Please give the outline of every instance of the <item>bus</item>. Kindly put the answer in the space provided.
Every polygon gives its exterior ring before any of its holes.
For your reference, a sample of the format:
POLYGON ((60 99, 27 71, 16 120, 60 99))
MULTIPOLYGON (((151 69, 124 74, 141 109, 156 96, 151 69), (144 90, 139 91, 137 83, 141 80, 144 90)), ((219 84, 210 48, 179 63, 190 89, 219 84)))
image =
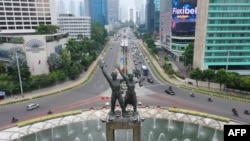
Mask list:
POLYGON ((148 70, 147 66, 143 65, 141 65, 141 71, 143 75, 144 76, 148 76, 148 70))

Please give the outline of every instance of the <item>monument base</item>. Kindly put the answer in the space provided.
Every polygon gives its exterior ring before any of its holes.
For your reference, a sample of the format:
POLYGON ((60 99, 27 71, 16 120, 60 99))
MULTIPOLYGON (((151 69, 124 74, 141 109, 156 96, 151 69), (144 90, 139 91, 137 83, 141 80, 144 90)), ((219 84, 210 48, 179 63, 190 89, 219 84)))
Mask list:
POLYGON ((133 131, 133 141, 140 141, 141 135, 141 123, 138 112, 135 115, 133 111, 127 111, 124 117, 122 116, 122 112, 117 110, 114 115, 115 116, 112 116, 109 114, 108 120, 106 124, 106 136, 108 141, 115 141, 115 130, 120 129, 132 129, 133 131))

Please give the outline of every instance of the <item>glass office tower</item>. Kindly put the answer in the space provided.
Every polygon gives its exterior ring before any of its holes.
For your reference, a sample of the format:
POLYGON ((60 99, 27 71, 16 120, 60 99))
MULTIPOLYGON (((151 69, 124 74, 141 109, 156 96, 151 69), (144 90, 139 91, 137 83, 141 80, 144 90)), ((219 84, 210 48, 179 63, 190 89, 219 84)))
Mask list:
POLYGON ((107 5, 106 0, 89 0, 88 2, 89 6, 88 4, 89 7, 91 20, 94 21, 99 21, 103 26, 107 24, 107 5))
POLYGON ((208 69, 206 68, 217 69, 225 68, 228 71, 236 72, 242 75, 250 74, 250 19, 250 0, 198 0, 198 8, 196 24, 194 58, 193 66, 203 69, 208 69))

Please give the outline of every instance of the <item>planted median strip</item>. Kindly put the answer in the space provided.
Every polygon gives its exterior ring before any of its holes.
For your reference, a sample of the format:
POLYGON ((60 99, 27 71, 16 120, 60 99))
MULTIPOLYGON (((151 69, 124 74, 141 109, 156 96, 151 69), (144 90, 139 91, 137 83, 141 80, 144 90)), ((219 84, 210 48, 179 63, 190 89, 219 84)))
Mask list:
POLYGON ((180 113, 191 115, 199 116, 207 118, 209 118, 222 121, 225 122, 229 122, 230 120, 230 118, 225 117, 212 114, 205 113, 196 111, 189 110, 176 108, 171 108, 167 109, 171 112, 180 113))
POLYGON ((71 111, 55 114, 49 115, 37 118, 36 118, 29 120, 23 121, 16 124, 18 125, 16 126, 21 127, 32 124, 45 121, 52 119, 59 118, 61 117, 73 115, 80 114, 82 113, 82 110, 73 110, 75 111, 71 111))

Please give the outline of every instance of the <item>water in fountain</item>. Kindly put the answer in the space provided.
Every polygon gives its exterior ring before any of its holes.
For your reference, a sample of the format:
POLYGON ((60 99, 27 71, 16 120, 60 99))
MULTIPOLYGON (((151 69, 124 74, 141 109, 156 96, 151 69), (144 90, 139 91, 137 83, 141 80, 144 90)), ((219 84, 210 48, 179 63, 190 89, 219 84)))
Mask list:
POLYGON ((164 133, 161 133, 159 137, 158 136, 158 141, 166 141, 166 138, 164 133))
POLYGON ((100 119, 97 119, 97 130, 100 131, 101 127, 100 123, 100 119))
POLYGON ((88 134, 88 141, 93 141, 92 135, 90 134, 88 134))
POLYGON ((82 141, 77 137, 76 136, 75 141, 82 141))
POLYGON ((106 134, 104 133, 102 133, 102 141, 106 141, 106 134))
POLYGON ((157 128, 156 123, 156 118, 154 116, 153 123, 153 127, 154 129, 157 128))
POLYGON ((151 130, 150 133, 148 135, 148 141, 153 141, 153 132, 151 130))
MULTIPOLYGON (((164 140, 171 141, 201 141, 199 140, 206 141, 223 141, 223 131, 216 129, 211 128, 186 122, 186 123, 174 120, 158 119, 154 122, 154 118, 147 118, 143 123, 141 127, 141 141, 166 141, 164 140), (155 123, 156 129, 152 128, 155 123)), ((70 141, 74 141, 79 139, 81 141, 106 141, 106 124, 101 122, 98 123, 96 120, 90 120, 82 122, 71 123, 68 125, 63 125, 40 131, 40 132, 31 134, 29 135, 23 136, 17 141, 52 141, 50 140, 57 141, 63 140, 70 141), (97 130, 98 124, 100 128, 97 130)), ((116 129, 115 132, 115 139, 121 141, 128 141, 133 140, 133 129, 116 129)))

